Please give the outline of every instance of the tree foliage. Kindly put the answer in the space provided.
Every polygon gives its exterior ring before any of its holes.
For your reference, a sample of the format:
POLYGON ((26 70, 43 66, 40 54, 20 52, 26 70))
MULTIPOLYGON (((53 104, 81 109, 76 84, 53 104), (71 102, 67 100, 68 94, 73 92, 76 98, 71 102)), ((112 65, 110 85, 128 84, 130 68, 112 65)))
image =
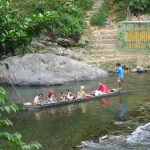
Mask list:
POLYGON ((145 10, 145 11, 150 8, 148 6, 149 0, 129 0, 129 7, 131 7, 132 8, 134 12, 140 12, 145 10))
POLYGON ((13 150, 11 149, 18 150, 28 150, 37 149, 41 149, 41 145, 37 142, 34 142, 30 144, 27 144, 22 141, 22 135, 19 133, 18 132, 14 133, 10 133, 6 131, 3 131, 3 127, 5 126, 6 127, 12 126, 13 124, 8 118, 4 118, 4 114, 7 113, 15 112, 16 113, 19 109, 17 105, 15 104, 11 104, 7 105, 5 102, 5 94, 6 94, 5 90, 1 87, 0 88, 0 144, 1 142, 0 146, 0 150, 9 150, 7 149, 11 150, 9 149, 13 150))
POLYGON ((77 37, 81 35, 84 25, 84 15, 86 10, 89 9, 93 2, 93 0, 65 0, 25 0, 27 1, 21 0, 0 0, 0 47, 1 51, 0 52, 0 56, 10 53, 13 55, 17 52, 17 48, 21 50, 18 52, 24 54, 24 49, 27 45, 31 43, 33 37, 38 36, 42 33, 48 29, 50 29, 50 36, 53 35, 53 37, 69 37, 71 38, 77 36, 77 37))
POLYGON ((117 22, 125 20, 125 19, 127 16, 127 10, 129 7, 131 15, 134 14, 132 15, 137 15, 141 14, 150 13, 150 9, 149 11, 150 5, 150 0, 112 0, 114 1, 110 0, 108 1, 112 2, 112 7, 111 11, 113 12, 116 17, 115 21, 117 22))

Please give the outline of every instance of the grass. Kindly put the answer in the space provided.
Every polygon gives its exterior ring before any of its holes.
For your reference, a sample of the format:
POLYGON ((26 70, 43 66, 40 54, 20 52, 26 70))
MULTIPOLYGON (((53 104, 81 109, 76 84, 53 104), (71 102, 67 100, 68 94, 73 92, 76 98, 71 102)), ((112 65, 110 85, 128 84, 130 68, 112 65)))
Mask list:
POLYGON ((135 55, 150 55, 150 49, 121 49, 120 47, 119 52, 122 54, 135 55))
POLYGON ((91 25, 94 26, 104 26, 107 20, 108 14, 109 16, 110 4, 108 0, 105 0, 99 10, 99 11, 95 13, 92 17, 90 21, 91 21, 91 25))

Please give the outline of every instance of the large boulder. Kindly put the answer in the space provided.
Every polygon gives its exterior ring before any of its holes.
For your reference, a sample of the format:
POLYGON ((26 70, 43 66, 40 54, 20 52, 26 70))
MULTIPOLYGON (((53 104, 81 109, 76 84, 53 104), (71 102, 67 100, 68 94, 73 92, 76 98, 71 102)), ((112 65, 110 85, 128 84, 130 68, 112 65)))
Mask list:
POLYGON ((27 54, 21 57, 20 56, 16 56, 7 58, 4 60, 0 61, 0 80, 2 83, 6 83, 10 84, 12 83, 16 85, 49 85, 62 84, 67 82, 76 81, 86 80, 90 80, 98 78, 105 77, 109 74, 108 73, 100 69, 91 67, 85 63, 70 59, 63 56, 58 56, 54 54, 50 53, 41 54, 37 53, 35 54, 27 54))
POLYGON ((137 68, 136 66, 137 72, 141 73, 145 72, 145 68, 141 66, 137 66, 137 68))

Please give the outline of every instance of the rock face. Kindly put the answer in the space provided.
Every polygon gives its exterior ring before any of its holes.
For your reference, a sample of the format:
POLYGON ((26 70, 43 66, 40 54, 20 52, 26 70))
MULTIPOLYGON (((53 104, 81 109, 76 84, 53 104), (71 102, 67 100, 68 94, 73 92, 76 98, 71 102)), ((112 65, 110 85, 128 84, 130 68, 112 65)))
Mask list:
POLYGON ((11 82, 16 85, 49 85, 62 84, 68 82, 74 81, 89 80, 108 76, 108 73, 102 70, 95 68, 90 67, 90 66, 85 63, 70 59, 63 56, 58 56, 54 54, 50 53, 42 54, 37 53, 35 54, 27 54, 22 57, 17 56, 13 57, 10 57, 4 60, 0 61, 0 81, 3 83, 11 84, 9 83, 11 82))

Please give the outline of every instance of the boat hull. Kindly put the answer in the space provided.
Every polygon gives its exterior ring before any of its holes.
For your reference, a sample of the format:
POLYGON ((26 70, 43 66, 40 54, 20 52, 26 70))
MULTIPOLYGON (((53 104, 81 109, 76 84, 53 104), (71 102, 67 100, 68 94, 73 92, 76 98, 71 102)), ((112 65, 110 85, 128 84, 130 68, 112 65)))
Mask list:
POLYGON ((69 101, 65 101, 57 103, 45 103, 41 105, 27 105, 23 104, 23 110, 33 110, 42 109, 46 108, 59 106, 72 104, 81 103, 81 102, 83 103, 89 101, 101 99, 101 98, 114 96, 120 94, 120 92, 121 91, 117 90, 115 91, 114 91, 108 94, 105 94, 98 96, 91 97, 83 99, 78 99, 69 101))

